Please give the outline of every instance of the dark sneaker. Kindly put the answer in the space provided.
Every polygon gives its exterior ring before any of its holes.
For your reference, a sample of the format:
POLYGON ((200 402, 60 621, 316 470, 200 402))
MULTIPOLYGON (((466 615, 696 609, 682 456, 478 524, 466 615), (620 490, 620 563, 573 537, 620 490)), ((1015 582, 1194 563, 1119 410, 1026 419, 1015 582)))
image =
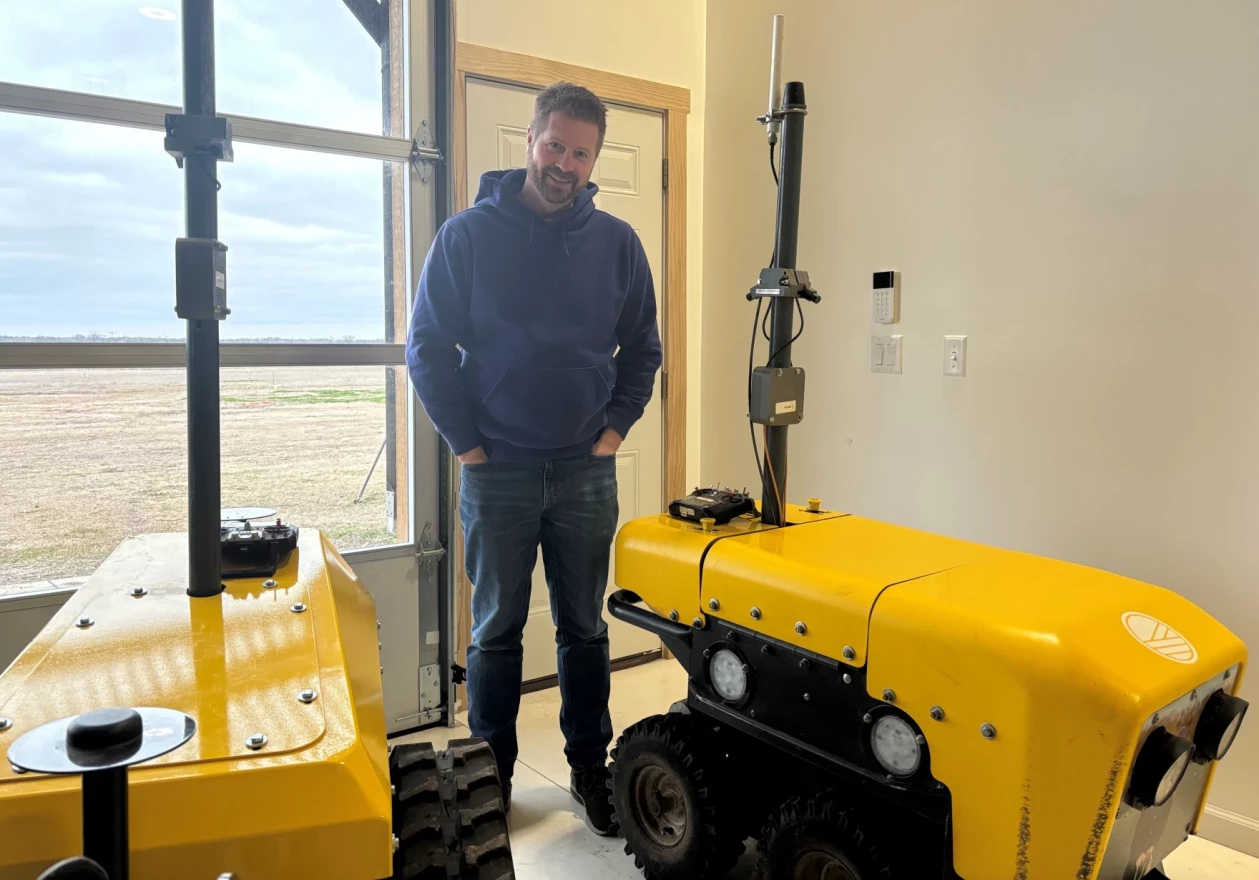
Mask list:
POLYGON ((615 837, 619 832, 619 827, 615 821, 611 802, 610 773, 606 766, 599 766, 572 770, 570 792, 575 800, 585 808, 585 823, 595 834, 606 837, 615 837))

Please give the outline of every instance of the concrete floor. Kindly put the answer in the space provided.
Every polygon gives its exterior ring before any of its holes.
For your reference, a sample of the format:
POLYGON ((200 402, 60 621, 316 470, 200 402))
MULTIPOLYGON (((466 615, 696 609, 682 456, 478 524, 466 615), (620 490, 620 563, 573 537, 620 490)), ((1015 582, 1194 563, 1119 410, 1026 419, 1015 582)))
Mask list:
MULTIPOLYGON (((568 793, 568 768, 563 753, 563 737, 558 728, 559 692, 553 689, 524 696, 517 730, 522 754, 515 774, 511 823, 513 852, 518 880, 641 880, 642 875, 623 851, 623 841, 601 839, 589 831, 575 812, 577 808, 568 793)), ((612 712, 615 735, 644 716, 666 710, 672 702, 685 696, 685 672, 674 662, 657 662, 613 675, 612 712)), ((1259 880, 1259 860, 1193 837, 1164 866, 1173 880, 1259 880)), ((431 730, 398 741, 419 740, 443 744, 449 739, 470 736, 466 726, 431 730)), ((731 876, 735 878, 750 878, 756 860, 751 852, 731 876)))

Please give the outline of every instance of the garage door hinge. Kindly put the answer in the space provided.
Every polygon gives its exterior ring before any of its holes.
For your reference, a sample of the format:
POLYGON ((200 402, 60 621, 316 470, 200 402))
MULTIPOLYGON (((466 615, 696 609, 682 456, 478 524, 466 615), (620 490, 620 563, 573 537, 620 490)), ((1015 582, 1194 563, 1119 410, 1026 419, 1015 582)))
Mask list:
POLYGON ((668 159, 664 158, 662 161, 662 188, 666 190, 668 189, 669 179, 669 172, 668 159))
POLYGON ((427 184, 431 178, 434 165, 442 161, 441 152, 436 148, 436 144, 432 136, 430 126, 427 120, 422 120, 412 140, 409 160, 418 177, 421 184, 427 184))
POLYGON ((427 522, 422 532, 418 551, 415 556, 425 568, 426 573, 439 561, 446 555, 446 550, 436 539, 433 532, 432 522, 427 522))

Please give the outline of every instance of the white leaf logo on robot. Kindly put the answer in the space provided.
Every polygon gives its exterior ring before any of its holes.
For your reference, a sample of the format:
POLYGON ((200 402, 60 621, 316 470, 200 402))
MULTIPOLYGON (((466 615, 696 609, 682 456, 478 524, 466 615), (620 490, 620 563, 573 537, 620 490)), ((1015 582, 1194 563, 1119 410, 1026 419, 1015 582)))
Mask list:
POLYGON ((1155 653, 1167 659, 1184 664, 1191 664, 1197 662, 1198 654, 1194 646, 1186 638, 1173 628, 1159 620, 1148 615, 1137 612, 1126 612, 1122 618, 1125 628, 1135 639, 1155 653))

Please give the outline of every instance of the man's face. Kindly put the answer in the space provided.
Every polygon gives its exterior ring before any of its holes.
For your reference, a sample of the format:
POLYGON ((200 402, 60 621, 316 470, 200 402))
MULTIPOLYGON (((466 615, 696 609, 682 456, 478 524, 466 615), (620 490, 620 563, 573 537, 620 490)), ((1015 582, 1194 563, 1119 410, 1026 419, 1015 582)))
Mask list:
POLYGON ((598 126, 591 122, 574 119, 560 112, 552 112, 540 131, 530 126, 527 142, 527 177, 547 203, 558 207, 569 204, 587 185, 597 156, 598 138, 598 126))

